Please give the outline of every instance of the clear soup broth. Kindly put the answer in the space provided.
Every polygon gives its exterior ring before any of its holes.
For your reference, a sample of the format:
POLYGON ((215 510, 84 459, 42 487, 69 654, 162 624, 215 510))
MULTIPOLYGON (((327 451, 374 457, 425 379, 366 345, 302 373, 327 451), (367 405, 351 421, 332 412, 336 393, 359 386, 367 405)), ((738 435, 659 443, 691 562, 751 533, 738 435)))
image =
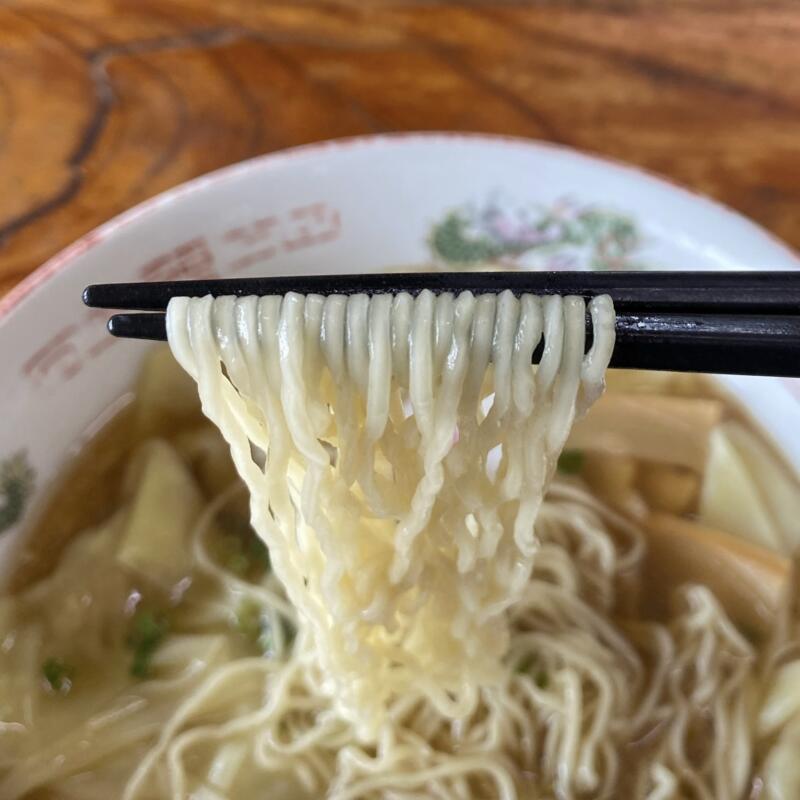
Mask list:
MULTIPOLYGON (((9 589, 0 599, 0 799, 160 798, 301 800, 326 796, 342 768, 342 752, 349 748, 367 763, 377 751, 344 741, 336 748, 293 748, 320 723, 300 702, 283 715, 269 715, 270 687, 296 646, 296 615, 271 569, 269 551, 250 526, 247 494, 220 433, 202 416, 194 383, 179 370, 167 348, 157 348, 146 363, 131 401, 66 469, 18 555, 9 589)), ((630 692, 653 709, 634 736, 609 742, 618 764, 604 797, 789 797, 784 787, 800 786, 793 755, 800 744, 800 676, 792 557, 800 540, 798 480, 769 441, 711 381, 692 376, 610 371, 607 393, 574 428, 550 489, 602 513, 610 536, 588 555, 575 546, 573 572, 581 597, 602 616, 604 636, 621 638, 638 664, 630 692), (672 786, 650 763, 664 747, 665 723, 684 714, 681 747, 687 767, 672 786), (598 564, 606 557, 614 563, 601 578, 598 564), (744 773, 721 785, 719 772, 744 773), (713 626, 703 618, 718 612, 713 626)), ((505 754, 519 798, 557 796, 544 777, 551 754, 536 738, 563 710, 568 666, 517 647, 511 639, 508 680, 527 682, 529 726, 520 721, 520 746, 505 754)), ((434 748, 451 749, 453 741, 408 708, 402 723, 434 748)), ((495 798, 493 783, 477 773, 464 776, 454 797, 495 798)), ((412 785, 392 793, 376 789, 357 796, 396 798, 436 796, 412 785)), ((521 641, 538 629, 535 615, 520 612, 513 629, 521 641)), ((603 702, 602 687, 582 696, 589 710, 603 702)), ((595 789, 574 796, 597 797, 595 789)))

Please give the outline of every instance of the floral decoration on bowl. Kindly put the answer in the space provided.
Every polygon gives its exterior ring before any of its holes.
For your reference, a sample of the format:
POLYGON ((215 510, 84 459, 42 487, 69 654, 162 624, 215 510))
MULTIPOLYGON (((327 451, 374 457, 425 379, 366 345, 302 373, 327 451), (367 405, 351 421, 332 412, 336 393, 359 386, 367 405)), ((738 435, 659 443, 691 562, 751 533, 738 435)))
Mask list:
POLYGON ((566 196, 549 205, 512 203, 494 194, 482 203, 473 203, 451 210, 432 229, 429 236, 429 245, 436 260, 444 268, 462 268, 479 263, 495 264, 499 267, 556 270, 586 269, 591 270, 632 270, 649 268, 638 258, 643 240, 635 221, 628 215, 594 205, 586 205, 566 196))
POLYGON ((14 525, 21 517, 34 487, 35 473, 29 462, 27 452, 22 450, 0 461, 0 533, 14 525))

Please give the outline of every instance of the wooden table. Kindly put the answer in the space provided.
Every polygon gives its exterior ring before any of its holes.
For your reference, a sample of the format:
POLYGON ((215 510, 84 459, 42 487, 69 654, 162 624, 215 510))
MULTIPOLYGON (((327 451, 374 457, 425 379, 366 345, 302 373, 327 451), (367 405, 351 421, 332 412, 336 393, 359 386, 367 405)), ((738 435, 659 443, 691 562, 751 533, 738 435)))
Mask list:
POLYGON ((324 2, 237 0, 0 0, 0 294, 80 234, 141 200, 200 173, 264 152, 324 138, 391 130, 444 129, 500 132, 551 140, 637 163, 712 195, 759 221, 795 246, 800 246, 800 2, 793 0, 555 0, 523 3, 498 0, 463 2, 324 2))

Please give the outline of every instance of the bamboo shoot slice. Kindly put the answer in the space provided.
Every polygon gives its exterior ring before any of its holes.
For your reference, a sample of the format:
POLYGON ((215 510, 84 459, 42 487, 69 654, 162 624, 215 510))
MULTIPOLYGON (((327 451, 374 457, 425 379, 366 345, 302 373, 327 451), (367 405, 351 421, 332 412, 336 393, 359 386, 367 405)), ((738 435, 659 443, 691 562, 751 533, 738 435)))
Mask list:
POLYGON ((726 531, 763 547, 771 548, 779 552, 786 552, 783 538, 768 511, 752 474, 732 443, 724 426, 714 432, 711 438, 711 445, 701 493, 699 508, 699 518, 704 524, 726 531))
POLYGON ((707 399, 613 393, 608 393, 601 397, 584 418, 576 422, 565 448, 608 453, 637 459, 686 467, 700 474, 705 467, 711 434, 722 418, 723 406, 719 401, 707 399))
POLYGON ((649 596, 662 605, 658 610, 663 611, 674 588, 686 583, 705 584, 713 592, 733 621, 745 630, 760 634, 768 633, 787 590, 791 569, 790 560, 772 551, 730 534, 671 515, 658 513, 650 515, 646 523, 647 550, 645 573, 649 596))
POLYGON ((117 560, 134 573, 168 591, 190 571, 189 536, 193 525, 202 511, 203 499, 191 473, 174 449, 163 440, 152 440, 145 444, 132 468, 137 477, 135 490, 117 554, 117 560))
POLYGON ((766 510, 779 532, 787 554, 794 551, 800 544, 800 484, 795 475, 757 434, 737 422, 724 423, 723 429, 732 445, 747 468, 761 495, 766 510))

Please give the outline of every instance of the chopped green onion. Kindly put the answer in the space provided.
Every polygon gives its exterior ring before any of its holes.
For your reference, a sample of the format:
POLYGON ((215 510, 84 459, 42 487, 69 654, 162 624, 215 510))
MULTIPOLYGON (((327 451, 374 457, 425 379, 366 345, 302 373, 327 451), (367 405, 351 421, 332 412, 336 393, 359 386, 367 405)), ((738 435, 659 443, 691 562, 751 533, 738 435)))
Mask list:
POLYGON ((262 655, 274 655, 274 644, 271 627, 260 605, 250 598, 245 598, 240 604, 236 614, 236 628, 262 655))
POLYGON ((74 668, 59 658, 51 657, 46 659, 42 666, 42 673, 50 691, 62 694, 67 694, 71 690, 75 672, 74 668))
POLYGON ((514 671, 518 674, 524 674, 529 673, 531 669, 535 664, 537 660, 536 655, 528 651, 517 664, 514 671))
MULTIPOLYGON (((230 548, 234 550, 227 558, 224 565, 232 572, 238 575, 242 576, 246 575, 250 568, 250 560, 242 553, 233 548, 230 548)), ((238 543, 238 539, 233 539, 234 542, 238 543)))
POLYGON ((296 637, 297 631, 295 626, 284 617, 282 615, 280 619, 284 640, 285 646, 288 651, 292 646, 296 637))
POLYGON ((260 634, 262 622, 261 617, 261 608, 256 602, 249 598, 245 598, 241 602, 236 612, 236 628, 245 638, 255 642, 260 634))
POLYGON ((148 678, 150 671, 150 667, 153 656, 168 631, 168 625, 166 619, 149 611, 138 610, 133 618, 127 641, 128 646, 134 651, 130 671, 133 676, 139 678, 148 678))
MULTIPOLYGON (((262 606, 251 598, 246 598, 241 601, 236 613, 235 625, 240 634, 249 642, 263 655, 270 657, 276 656, 276 645, 273 628, 262 606)), ((279 616, 282 637, 285 650, 291 648, 296 635, 296 630, 292 623, 279 616)))
POLYGON ((251 528, 251 534, 246 541, 246 552, 254 566, 263 572, 269 571, 271 565, 268 547, 259 536, 251 528))
POLYGON ((221 537, 219 545, 219 552, 222 565, 235 574, 253 579, 260 579, 270 568, 270 561, 268 548, 252 528, 248 520, 239 513, 228 511, 219 514, 217 519, 220 525, 225 532, 221 537))
POLYGON ((584 452, 577 450, 563 451, 557 462, 557 470, 563 474, 572 475, 578 474, 582 468, 584 460, 584 452))
POLYGON ((536 653, 532 652, 526 652, 515 666, 515 672, 518 674, 532 675, 535 684, 541 689, 546 689, 549 683, 549 676, 546 670, 540 666, 540 662, 536 653))

